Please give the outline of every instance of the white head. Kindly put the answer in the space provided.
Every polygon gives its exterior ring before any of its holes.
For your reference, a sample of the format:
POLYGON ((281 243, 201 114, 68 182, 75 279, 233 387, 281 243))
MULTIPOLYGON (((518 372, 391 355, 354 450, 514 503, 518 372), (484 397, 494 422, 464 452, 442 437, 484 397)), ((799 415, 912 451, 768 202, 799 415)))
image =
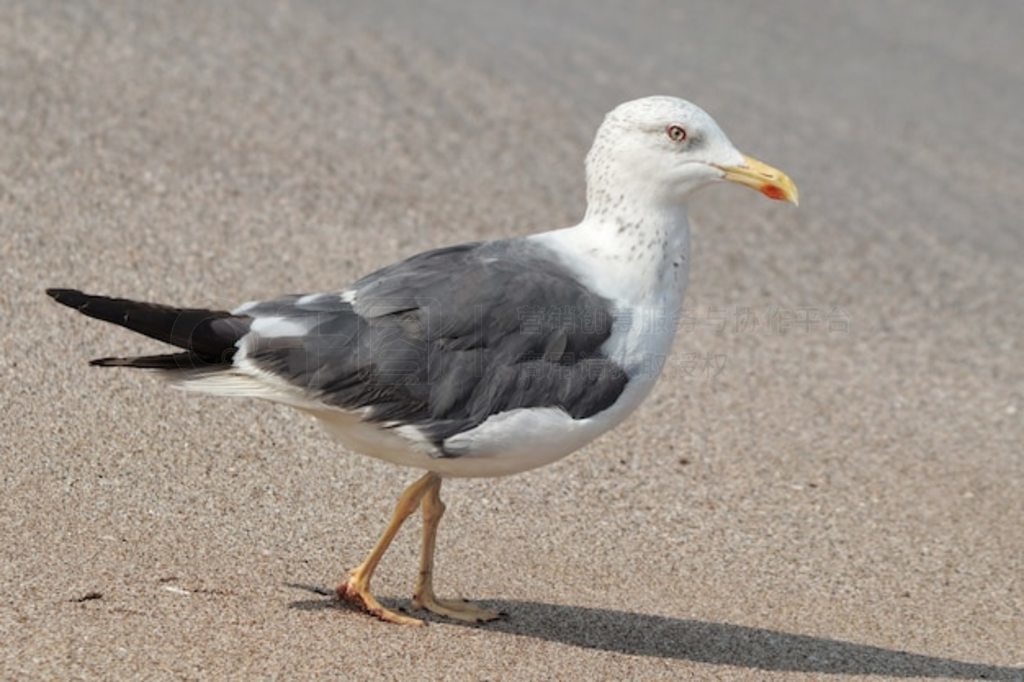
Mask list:
POLYGON ((653 96, 627 102, 618 106, 608 114, 599 129, 587 159, 588 202, 593 209, 627 201, 664 206, 681 205, 694 190, 719 180, 731 180, 757 189, 769 197, 797 203, 797 188, 784 173, 740 153, 713 119, 699 107, 677 97, 653 96))

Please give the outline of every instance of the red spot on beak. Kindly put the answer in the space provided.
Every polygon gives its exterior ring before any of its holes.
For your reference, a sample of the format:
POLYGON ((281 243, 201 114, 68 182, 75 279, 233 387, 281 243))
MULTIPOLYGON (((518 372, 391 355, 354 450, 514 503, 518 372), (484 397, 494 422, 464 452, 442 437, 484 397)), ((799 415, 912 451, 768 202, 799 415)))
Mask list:
POLYGON ((780 187, 766 183, 761 189, 761 193, 773 200, 784 200, 786 197, 785 192, 780 187))

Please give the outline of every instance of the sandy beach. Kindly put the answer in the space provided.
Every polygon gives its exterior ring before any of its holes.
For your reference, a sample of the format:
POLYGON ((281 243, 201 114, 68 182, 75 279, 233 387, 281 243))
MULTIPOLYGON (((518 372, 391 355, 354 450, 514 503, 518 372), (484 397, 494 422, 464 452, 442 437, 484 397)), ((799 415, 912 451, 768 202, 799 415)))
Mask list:
MULTIPOLYGON (((0 677, 7 679, 808 679, 1024 679, 1024 125, 1024 4, 1009 1, 541 2, 232 2, 25 2, 0 7, 0 518, 0 677), (604 113, 621 101, 651 94, 677 94, 708 109, 741 150, 787 171, 801 188, 799 210, 734 187, 712 187, 694 199, 691 285, 673 357, 650 399, 616 431, 552 466, 509 478, 447 482, 438 556, 437 590, 509 612, 505 621, 472 628, 433 618, 426 629, 377 622, 322 595, 370 550, 400 492, 417 474, 345 451, 302 415, 278 406, 174 392, 146 373, 89 368, 89 358, 159 350, 159 344, 61 309, 42 294, 49 285, 195 307, 227 308, 260 297, 337 288, 378 267, 433 246, 544 230, 576 223, 584 208, 583 158, 604 113)), ((416 569, 419 522, 403 530, 375 578, 375 590, 391 606, 408 605, 416 569)))

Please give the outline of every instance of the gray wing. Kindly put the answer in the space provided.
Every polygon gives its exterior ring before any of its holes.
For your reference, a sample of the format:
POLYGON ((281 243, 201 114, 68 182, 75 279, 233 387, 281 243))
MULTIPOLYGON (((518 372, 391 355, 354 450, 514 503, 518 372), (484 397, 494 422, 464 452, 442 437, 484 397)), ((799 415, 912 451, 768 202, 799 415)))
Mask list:
POLYGON ((252 338, 246 340, 246 357, 259 368, 277 375, 321 402, 346 409, 369 408, 367 419, 391 425, 413 425, 442 451, 446 438, 477 426, 492 415, 521 407, 559 407, 575 419, 584 419, 613 405, 629 379, 620 367, 601 354, 601 346, 611 333, 612 313, 608 302, 587 289, 544 247, 513 241, 467 244, 426 252, 361 278, 346 295, 330 294, 284 298, 248 306, 243 311, 254 318, 252 338))

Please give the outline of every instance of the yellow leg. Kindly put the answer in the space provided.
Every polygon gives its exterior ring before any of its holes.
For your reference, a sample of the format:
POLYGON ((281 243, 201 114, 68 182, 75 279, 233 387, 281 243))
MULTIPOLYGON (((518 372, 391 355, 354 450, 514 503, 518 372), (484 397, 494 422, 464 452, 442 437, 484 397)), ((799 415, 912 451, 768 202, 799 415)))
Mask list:
POLYGON ((415 609, 425 609, 439 615, 466 622, 480 623, 498 619, 502 614, 477 607, 463 600, 440 600, 435 596, 432 583, 432 578, 437 529, 446 507, 440 499, 441 478, 437 478, 426 490, 422 498, 423 526, 423 536, 419 575, 412 602, 415 609))
POLYGON ((400 497, 387 528, 371 552, 361 564, 350 572, 350 576, 347 581, 338 586, 336 591, 338 598, 349 602, 382 620, 394 623, 412 625, 422 625, 423 621, 388 610, 379 603, 369 591, 371 576, 403 523, 416 509, 427 492, 440 483, 440 478, 432 472, 426 474, 408 487, 400 497))

